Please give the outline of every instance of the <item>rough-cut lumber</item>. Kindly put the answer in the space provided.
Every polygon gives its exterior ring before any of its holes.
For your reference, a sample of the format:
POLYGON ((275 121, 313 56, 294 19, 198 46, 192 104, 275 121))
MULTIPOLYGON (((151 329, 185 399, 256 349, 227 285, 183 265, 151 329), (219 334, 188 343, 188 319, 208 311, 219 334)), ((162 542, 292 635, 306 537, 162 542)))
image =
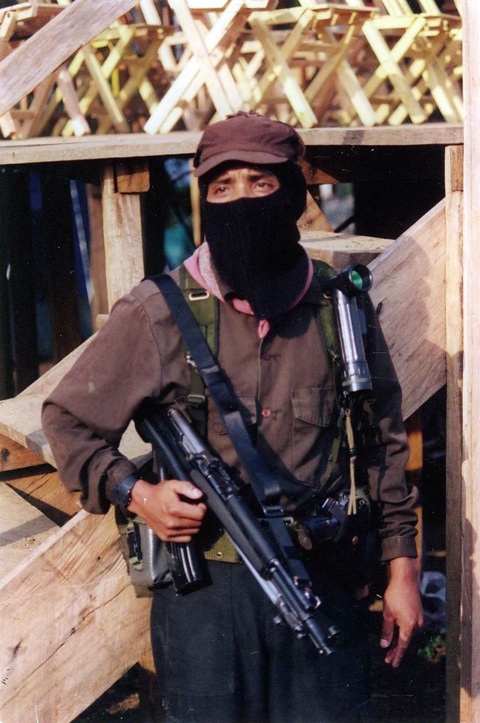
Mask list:
MULTIPOLYGON (((62 138, 41 138, 10 141, 0 141, 0 165, 110 159, 114 158, 170 156, 193 156, 202 133, 191 131, 177 131, 163 135, 149 135, 145 133, 119 134, 100 137, 90 136, 62 138)), ((463 124, 430 123, 422 126, 413 126, 365 128, 333 128, 297 129, 307 147, 336 146, 379 146, 454 145, 463 143, 463 124)))
POLYGON ((392 244, 393 240, 346 234, 322 233, 318 231, 302 231, 301 242, 313 259, 323 260, 339 270, 350 263, 369 263, 392 244))
POLYGON ((3 60, 0 64, 0 84, 2 91, 0 98, 0 115, 8 111, 71 56, 136 4, 135 0, 76 0, 3 60))
POLYGON ((10 438, 0 434, 0 472, 30 467, 44 464, 44 460, 36 454, 10 438))
POLYGON ((1 720, 10 723, 18 721, 47 721, 51 723, 67 723, 77 716, 142 657, 149 644, 149 600, 136 598, 118 550, 117 532, 112 514, 102 517, 80 512, 0 582, 0 617, 2 630, 0 652, 2 679, 0 690, 1 720))
POLYGON ((57 470, 44 462, 43 465, 33 468, 10 471, 1 475, 1 479, 20 495, 29 504, 44 514, 57 525, 61 526, 81 510, 80 493, 69 493, 61 482, 57 470))
MULTIPOLYGON (((105 252, 107 292, 109 308, 143 278, 144 274, 140 201, 139 193, 122 193, 118 191, 113 166, 109 165, 104 170, 102 186, 103 212, 103 229, 105 252)), ((122 169, 122 182, 125 186, 128 174, 122 169)), ((141 172, 141 179, 145 178, 141 172)))
POLYGON ((38 547, 58 528, 55 523, 26 501, 6 484, 2 483, 0 487, 0 579, 7 575, 28 557, 34 549, 38 547))
POLYGON ((379 312, 379 316, 403 391, 403 407, 404 419, 408 417, 446 383, 445 334, 445 204, 443 200, 426 214, 383 253, 370 264, 374 279, 371 297, 379 312))
POLYGON ((463 342, 463 409, 461 430, 451 430, 453 434, 461 434, 463 449, 461 469, 457 471, 456 484, 461 484, 464 497, 464 508, 461 520, 457 521, 462 529, 463 553, 460 570, 462 574, 461 639, 459 667, 461 678, 460 721, 480 721, 480 658, 478 641, 480 636, 480 602, 478 572, 480 556, 480 496, 477 491, 480 475, 480 437, 479 433, 480 379, 478 368, 478 351, 480 347, 480 264, 478 238, 480 227, 480 205, 478 196, 480 184, 480 136, 478 132, 480 121, 480 99, 478 90, 480 83, 480 6, 477 0, 462 0, 462 14, 464 29, 464 53, 466 68, 464 75, 465 113, 464 219, 463 234, 463 321, 464 325, 463 342))
POLYGON ((446 264, 448 271, 446 278, 446 342, 447 388, 446 507, 449 513, 446 522, 446 615, 448 622, 446 629, 446 647, 449 652, 446 659, 446 688, 447 692, 446 721, 459 721, 459 696, 461 669, 461 654, 463 641, 461 624, 462 576, 458 574, 462 567, 462 541, 463 531, 461 521, 464 514, 464 503, 462 487, 459 483, 459 472, 462 468, 463 436, 460 432, 462 428, 463 327, 462 309, 463 277, 463 177, 464 151, 463 147, 446 148, 445 180, 446 196, 446 264))

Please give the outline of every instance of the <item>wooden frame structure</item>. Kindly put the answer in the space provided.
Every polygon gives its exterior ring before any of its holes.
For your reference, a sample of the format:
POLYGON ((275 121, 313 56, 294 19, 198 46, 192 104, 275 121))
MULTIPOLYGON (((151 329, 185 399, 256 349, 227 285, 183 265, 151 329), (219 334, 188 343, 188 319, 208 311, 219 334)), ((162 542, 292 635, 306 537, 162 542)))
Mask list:
MULTIPOLYGON (((313 129, 301 131, 314 166, 319 149, 324 157, 334 149, 437 145, 445 147, 445 202, 435 207, 372 261, 376 282, 373 300, 382 306, 382 321, 405 393, 405 417, 413 412, 446 381, 448 390, 447 489, 447 668, 448 722, 473 723, 480 719, 480 657, 476 643, 480 626, 480 601, 476 568, 480 555, 480 504, 474 490, 480 469, 480 444, 477 432, 480 392, 476 362, 480 345, 480 263, 477 240, 480 223, 479 183, 480 165, 480 102, 475 91, 480 81, 480 8, 475 0, 463 0, 462 10, 465 32, 465 102, 468 112, 463 135, 461 126, 440 124, 405 128, 313 129), (419 326, 405 324, 407 313, 419 326)), ((53 461, 38 424, 41 400, 79 354, 79 349, 17 397, 0 403, 0 432, 2 437, 2 471, 12 473, 8 484, 29 499, 55 510, 63 526, 54 526, 21 504, 16 528, 8 540, 15 557, 0 582, 2 632, 0 708, 2 720, 28 719, 36 714, 55 723, 69 721, 147 652, 148 603, 134 599, 118 551, 112 519, 87 516, 63 492, 52 466, 53 461), (95 644, 95 656, 87 653, 100 634, 106 645, 95 644), (91 697, 79 698, 79 691, 87 689, 91 697), (128 617, 133 626, 119 625, 128 617), (89 658, 78 661, 80 652, 89 658)), ((160 137, 139 136, 0 142, 0 166, 65 163, 75 167, 90 160, 102 165, 105 243, 114 258, 130 262, 108 266, 111 301, 126 290, 142 275, 142 259, 129 240, 140 238, 139 194, 145 190, 144 174, 127 169, 131 160, 168 155, 191 156, 200 134, 186 132, 160 137), (125 162, 124 184, 118 182, 113 160, 125 162)), ((352 239, 319 235, 315 248, 351 254, 352 239)), ((136 459, 144 453, 132 432, 126 434, 124 452, 136 459)), ((104 2, 111 15, 134 2, 104 2)), ((76 13, 85 9, 85 0, 76 0, 76 13)))
MULTIPOLYGON (((124 21, 111 20, 114 13, 109 0, 104 0, 95 8, 95 23, 88 23, 84 10, 92 0, 63 1, 62 6, 53 3, 23 2, 0 11, 0 63, 8 78, 0 100, 0 130, 4 137, 19 139, 41 135, 62 135, 137 131, 143 127, 147 133, 169 132, 181 122, 189 130, 197 130, 215 118, 240 110, 253 109, 303 128, 336 124, 350 126, 398 125, 404 122, 423 123, 435 113, 448 122, 463 121, 461 44, 463 27, 459 16, 441 13, 433 0, 423 0, 422 12, 414 14, 406 0, 375 0, 374 7, 363 0, 302 0, 300 6, 276 9, 279 0, 170 0, 166 25, 150 0, 139 3, 145 22, 138 22, 138 9, 123 16, 124 21), (9 66, 27 65, 21 81, 13 87, 9 81, 9 66), (70 33, 84 23, 101 32, 86 42, 84 33, 70 33), (44 40, 51 33, 56 35, 51 62, 44 40)), ((121 4, 116 12, 128 10, 129 4, 121 4)))
MULTIPOLYGON (((53 466, 21 469, 32 464, 31 452, 51 465, 55 464, 40 428, 40 403, 81 352, 81 346, 19 395, 0 403, 0 432, 7 462, 16 469, 8 479, 9 486, 26 496, 9 541, 16 551, 15 563, 0 583, 1 618, 5 626, 3 660, 6 683, 0 691, 2 716, 31 714, 33 704, 53 722, 70 720, 116 680, 120 673, 148 653, 148 602, 134 599, 118 550, 115 527, 111 515, 99 519, 78 511, 59 483, 53 466), (38 512, 28 518, 31 503, 43 509, 47 506, 68 521, 62 527, 53 526, 38 512), (19 532, 20 527, 43 532, 27 549, 19 532), (28 628, 14 620, 19 599, 32 622, 28 628), (68 652, 78 648, 86 656, 81 667, 87 677, 78 680, 78 660, 68 652), (98 636, 114 638, 117 651, 97 646, 98 636), (49 607, 40 606, 36 591, 48 585, 49 607), (123 617, 136 621, 119 638, 117 628, 123 617), (88 652, 94 646, 96 663, 93 667, 88 652), (79 700, 77 693, 80 687, 88 692, 79 700), (21 450, 29 450, 27 461, 22 459, 21 450), (39 628, 52 633, 35 634, 39 628)), ((375 276, 374 303, 382 307, 381 318, 405 392, 404 416, 409 416, 445 383, 445 205, 443 201, 394 242, 309 231, 304 233, 304 242, 312 254, 328 259, 376 257, 371 263, 375 276), (417 334, 405 322, 407 304, 409 317, 417 320, 417 334), (424 368, 421 386, 417 379, 424 368)), ((172 154, 190 156, 196 147, 199 133, 181 133, 164 136, 134 136, 103 139, 87 138, 0 143, 0 164, 22 165, 42 161, 41 168, 60 161, 74 169, 89 160, 101 164, 105 249, 111 260, 106 266, 110 304, 142 277, 140 194, 145 191, 145 172, 136 170, 136 159, 172 154)), ((319 155, 333 157, 332 165, 345 168, 344 149, 368 151, 382 143, 385 153, 403 144, 404 153, 416 143, 462 150, 462 126, 413 127, 411 135, 394 128, 351 131, 328 129, 302 131, 312 162, 319 155)), ((123 441, 123 452, 138 461, 146 451, 130 428, 123 441)), ((10 546, 2 549, 7 556, 10 546)))

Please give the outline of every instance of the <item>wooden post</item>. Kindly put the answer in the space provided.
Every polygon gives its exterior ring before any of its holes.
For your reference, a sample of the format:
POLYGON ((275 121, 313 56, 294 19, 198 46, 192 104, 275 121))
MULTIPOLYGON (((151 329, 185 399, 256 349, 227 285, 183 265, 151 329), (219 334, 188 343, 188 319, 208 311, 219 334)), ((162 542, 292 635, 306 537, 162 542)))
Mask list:
POLYGON ((446 148, 445 178, 446 200, 446 349, 447 375, 447 437, 446 460, 446 508, 448 512, 446 523, 446 568, 447 588, 446 605, 447 614, 446 637, 446 719, 453 723, 459 720, 460 688, 462 639, 460 618, 462 578, 459 572, 462 567, 462 527, 460 523, 464 515, 461 477, 462 457, 462 396, 463 336, 462 303, 463 253, 463 146, 455 146, 446 148))
POLYGON ((140 192, 147 192, 149 184, 148 166, 126 161, 122 164, 107 164, 104 168, 102 187, 107 291, 109 309, 123 295, 142 279, 144 271, 140 192))
POLYGON ((478 485, 480 477, 480 437, 478 433, 480 410, 480 382, 478 372, 478 350, 480 346, 480 260, 478 238, 480 227, 480 136, 478 132, 480 121, 480 99, 478 89, 480 81, 480 6, 476 0, 463 0, 463 9, 465 74, 464 81, 465 108, 464 225, 463 278, 464 344, 463 409, 463 454, 462 465, 465 502, 464 514, 462 518, 463 562, 464 577, 462 587, 461 632, 461 685, 460 720, 467 722, 480 720, 480 656, 478 650, 478 641, 480 630, 480 603, 479 582, 477 578, 480 555, 480 497, 478 493, 478 485))

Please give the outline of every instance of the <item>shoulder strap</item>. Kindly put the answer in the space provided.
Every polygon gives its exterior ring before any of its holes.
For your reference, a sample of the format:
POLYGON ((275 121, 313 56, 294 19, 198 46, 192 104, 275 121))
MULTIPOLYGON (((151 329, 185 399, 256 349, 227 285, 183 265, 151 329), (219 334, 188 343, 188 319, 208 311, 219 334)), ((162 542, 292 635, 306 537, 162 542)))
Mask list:
POLYGON ((218 303, 218 299, 202 287, 191 275, 183 265, 180 268, 180 287, 185 299, 189 306, 213 354, 218 354, 218 328, 219 322, 218 303))
MULTIPOLYGON (((218 351, 219 304, 218 299, 202 287, 191 275, 183 265, 179 268, 180 276, 180 288, 187 303, 212 353, 216 355, 218 351)), ((205 436, 207 429, 207 404, 205 394, 205 385, 197 367, 192 361, 188 347, 184 339, 185 353, 190 373, 190 388, 187 401, 192 422, 196 430, 201 436, 205 436)), ((159 287, 158 280, 162 275, 148 277, 159 287)))
POLYGON ((243 422, 239 409, 239 404, 226 376, 211 351, 182 292, 172 277, 165 274, 152 278, 162 293, 176 323, 187 344, 193 361, 196 365, 204 382, 227 429, 232 443, 244 467, 252 487, 259 501, 266 513, 273 514, 273 507, 277 507, 281 492, 280 484, 270 471, 254 446, 243 422))
MULTIPOLYGON (((318 317, 325 341, 327 351, 331 358, 335 366, 340 358, 340 347, 337 330, 335 322, 333 308, 330 301, 325 301, 327 302, 320 307, 318 317)), ((316 259, 312 259, 313 266, 315 275, 323 288, 328 280, 336 275, 336 271, 331 266, 324 262, 316 259)))

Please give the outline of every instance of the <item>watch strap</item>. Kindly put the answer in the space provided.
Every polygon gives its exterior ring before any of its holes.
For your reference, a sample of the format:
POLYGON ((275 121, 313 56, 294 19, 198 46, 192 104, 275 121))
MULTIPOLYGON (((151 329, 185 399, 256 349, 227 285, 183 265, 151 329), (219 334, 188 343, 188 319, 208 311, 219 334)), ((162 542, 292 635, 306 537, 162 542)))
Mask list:
POLYGON ((127 509, 131 501, 132 493, 132 488, 139 479, 137 475, 130 474, 114 487, 113 494, 113 501, 125 509, 127 509))

